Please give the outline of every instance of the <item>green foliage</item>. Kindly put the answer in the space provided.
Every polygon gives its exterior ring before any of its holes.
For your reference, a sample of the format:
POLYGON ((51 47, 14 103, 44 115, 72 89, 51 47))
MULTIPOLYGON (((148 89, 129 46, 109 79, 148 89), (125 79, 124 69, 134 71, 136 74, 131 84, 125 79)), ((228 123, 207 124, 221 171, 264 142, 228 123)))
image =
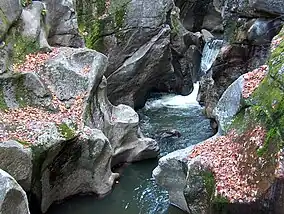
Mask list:
POLYGON ((14 140, 16 141, 24 146, 30 146, 30 143, 27 142, 22 140, 16 139, 14 140))
POLYGON ((202 173, 202 176, 205 184, 206 190, 209 196, 212 197, 215 190, 215 179, 213 173, 209 171, 206 171, 202 173))
POLYGON ((125 15, 127 11, 127 6, 130 0, 112 0, 108 9, 106 6, 106 1, 102 0, 97 0, 93 2, 83 1, 78 1, 77 6, 79 31, 84 38, 87 47, 104 53, 105 48, 104 41, 104 36, 110 34, 115 33, 118 39, 122 37, 119 31, 124 25, 125 15))
POLYGON ((16 36, 14 46, 13 53, 13 57, 14 63, 20 63, 24 60, 26 55, 32 53, 37 52, 40 48, 39 44, 33 40, 22 36, 16 36))
POLYGON ((66 124, 65 123, 61 123, 63 124, 58 125, 58 129, 63 137, 67 138, 65 139, 68 140, 74 138, 76 134, 75 131, 66 124))
POLYGON ((257 150, 257 155, 261 157, 262 156, 268 152, 269 146, 270 143, 274 142, 274 140, 277 135, 277 129, 275 128, 271 128, 268 132, 266 136, 265 142, 264 142, 262 147, 257 150))
POLYGON ((25 7, 32 3, 32 0, 21 0, 21 3, 23 7, 25 7))
POLYGON ((3 110, 1 111, 8 109, 8 107, 5 101, 4 96, 3 90, 1 86, 0 91, 0 110, 3 110))
POLYGON ((228 199, 226 197, 222 196, 219 194, 218 195, 214 197, 213 202, 213 203, 218 204, 226 204, 230 203, 228 199))
POLYGON ((23 76, 17 78, 16 77, 13 85, 15 86, 15 97, 20 107, 24 107, 28 105, 29 96, 28 98, 27 96, 29 93, 26 88, 24 82, 25 80, 23 76))
POLYGON ((126 6, 124 6, 122 7, 116 11, 115 12, 115 20, 116 26, 118 29, 123 27, 124 21, 124 17, 126 13, 126 6))
POLYGON ((96 19, 98 20, 93 20, 90 30, 90 34, 89 32, 87 36, 85 36, 85 38, 86 46, 91 49, 96 49, 94 50, 100 51, 102 52, 104 48, 104 44, 103 37, 101 34, 104 30, 104 26, 103 20, 96 19))
POLYGON ((47 12, 47 9, 43 9, 41 12, 42 17, 43 16, 46 16, 47 12))

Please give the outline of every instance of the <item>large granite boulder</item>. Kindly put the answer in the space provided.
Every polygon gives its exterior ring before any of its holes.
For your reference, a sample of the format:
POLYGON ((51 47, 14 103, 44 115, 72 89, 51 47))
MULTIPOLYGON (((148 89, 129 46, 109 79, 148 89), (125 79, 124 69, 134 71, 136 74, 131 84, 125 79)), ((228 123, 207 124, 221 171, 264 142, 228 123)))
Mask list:
POLYGON ((17 181, 22 187, 25 191, 29 191, 31 186, 32 170, 32 154, 30 149, 25 147, 21 144, 15 141, 5 141, 7 142, 2 142, 0 145, 0 160, 1 158, 0 168, 4 170, 14 177, 17 181))
POLYGON ((188 155, 193 148, 193 146, 184 149, 175 151, 159 159, 158 165, 153 171, 153 176, 158 185, 162 186, 167 190, 169 194, 170 202, 174 205, 185 211, 189 212, 188 206, 184 196, 184 188, 186 184, 188 155))
POLYGON ((229 126, 232 121, 233 117, 239 112, 245 103, 244 102, 243 93, 244 81, 244 76, 242 75, 234 82, 228 87, 219 100, 217 105, 215 109, 213 111, 214 118, 215 118, 218 124, 218 128, 219 134, 220 134, 224 133, 229 126))
POLYGON ((49 25, 49 29, 48 40, 51 45, 56 46, 82 47, 84 47, 84 42, 79 32, 76 14, 75 8, 74 1, 70 0, 60 0, 62 1, 54 0, 46 0, 42 1, 46 4, 46 13, 47 21, 49 25))
MULTIPOLYGON (((36 156, 41 155, 38 160, 43 157, 43 153, 45 157, 41 167, 40 177, 41 187, 41 211, 46 212, 48 208, 53 202, 62 200, 72 195, 92 193, 101 196, 103 196, 110 191, 115 180, 119 175, 111 172, 111 160, 113 152, 113 148, 108 140, 100 130, 84 127, 82 134, 67 141, 58 141, 47 149, 35 153, 36 156)), ((47 142, 41 141, 42 145, 46 145, 47 142)), ((35 149, 39 149, 39 144, 38 144, 35 149)))
POLYGON ((26 194, 19 184, 16 181, 13 177, 1 169, 0 170, 0 199, 1 197, 0 204, 0 213, 3 214, 30 214, 27 197, 26 194))
POLYGON ((15 21, 17 21, 21 14, 22 10, 22 6, 20 1, 8 0, 6 1, 1 1, 0 4, 0 15, 1 13, 0 20, 0 40, 2 43, 2 39, 3 41, 5 35, 13 23, 15 23, 15 21))

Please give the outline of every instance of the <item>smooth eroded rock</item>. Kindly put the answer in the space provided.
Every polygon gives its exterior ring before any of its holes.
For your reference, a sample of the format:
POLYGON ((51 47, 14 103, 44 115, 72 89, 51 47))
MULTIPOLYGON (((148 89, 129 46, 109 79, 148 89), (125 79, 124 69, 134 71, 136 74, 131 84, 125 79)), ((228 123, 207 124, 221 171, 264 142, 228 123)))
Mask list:
POLYGON ((30 191, 32 172, 32 157, 31 150, 28 148, 23 148, 25 147, 21 144, 15 141, 10 140, 12 141, 1 142, 0 145, 0 157, 1 161, 0 164, 0 168, 4 170, 14 177, 17 181, 22 187, 25 191, 30 191))
POLYGON ((1 169, 0 170, 0 213, 3 214, 30 214, 27 197, 26 194, 19 184, 16 181, 13 177, 1 169))

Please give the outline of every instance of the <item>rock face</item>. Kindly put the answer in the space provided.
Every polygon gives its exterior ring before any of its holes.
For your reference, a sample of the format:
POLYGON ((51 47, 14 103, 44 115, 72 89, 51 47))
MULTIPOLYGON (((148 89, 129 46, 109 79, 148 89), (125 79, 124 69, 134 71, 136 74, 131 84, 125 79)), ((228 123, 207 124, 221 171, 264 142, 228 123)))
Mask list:
POLYGON ((196 160, 192 160, 188 165, 188 171, 187 175, 185 188, 183 193, 187 203, 187 207, 189 208, 189 213, 195 213, 206 214, 210 212, 210 196, 211 196, 214 189, 214 184, 209 181, 211 175, 212 177, 212 175, 211 171, 201 164, 201 161, 196 158, 196 160))
POLYGON ((43 15, 42 14, 45 9, 45 5, 43 3, 39 2, 32 2, 34 3, 28 6, 29 7, 24 8, 21 15, 21 19, 23 23, 23 25, 21 31, 22 36, 28 38, 33 41, 38 41, 39 47, 42 50, 46 50, 46 51, 50 50, 50 47, 47 41, 47 36, 45 20, 45 16, 43 15))
POLYGON ((47 21, 50 26, 50 30, 48 36, 48 40, 51 45, 56 46, 82 47, 84 47, 84 42, 82 37, 80 36, 78 26, 74 2, 71 0, 66 0, 68 1, 63 0, 59 1, 55 0, 44 0, 46 7, 47 13, 46 11, 47 21))
POLYGON ((99 130, 86 127, 84 129, 85 132, 76 138, 61 142, 51 146, 48 150, 45 151, 45 160, 42 164, 41 169, 41 208, 43 212, 46 212, 49 206, 55 201, 60 201, 70 196, 78 194, 91 193, 99 195, 104 195, 110 191, 115 179, 119 175, 111 172, 111 160, 113 149, 110 143, 103 133, 99 130))
POLYGON ((22 9, 22 4, 21 6, 20 1, 1 1, 0 6, 1 15, 0 22, 0 37, 1 43, 4 38, 4 36, 7 32, 12 24, 20 17, 22 9))
POLYGON ((0 170, 0 199, 1 197, 0 206, 0 213, 7 214, 30 214, 29 210, 27 197, 26 194, 21 187, 16 181, 16 180, 7 173, 1 169, 0 170))
POLYGON ((186 95, 192 91, 195 78, 196 67, 198 67, 201 44, 201 36, 195 35, 184 28, 179 20, 179 9, 174 7, 173 1, 169 0, 155 1, 135 0, 129 1, 115 0, 110 2, 110 5, 100 5, 96 2, 91 4, 86 1, 77 1, 77 7, 79 18, 79 24, 84 32, 87 47, 93 48, 102 52, 108 55, 110 63, 105 74, 108 82, 108 95, 111 102, 115 104, 123 103, 136 108, 143 106, 149 93, 156 90, 176 93, 186 95), (94 23, 92 26, 88 25, 88 20, 86 16, 93 17, 94 23), (193 58, 197 65, 193 64, 190 58, 193 58), (190 45, 196 45, 189 49, 190 45), (87 15, 83 12, 86 11, 87 15))
POLYGON ((27 148, 24 148, 24 146, 15 141, 9 141, 5 142, 0 143, 0 157, 1 159, 0 168, 4 170, 14 177, 17 181, 22 187, 25 191, 29 191, 31 186, 32 168, 32 157, 31 150, 27 148))
POLYGON ((184 1, 180 0, 175 0, 177 7, 181 8, 181 19, 186 29, 194 32, 201 31, 201 29, 205 29, 210 31, 217 35, 221 35, 220 34, 223 30, 221 12, 215 5, 215 1, 211 0, 202 1, 194 0, 188 0, 184 1))

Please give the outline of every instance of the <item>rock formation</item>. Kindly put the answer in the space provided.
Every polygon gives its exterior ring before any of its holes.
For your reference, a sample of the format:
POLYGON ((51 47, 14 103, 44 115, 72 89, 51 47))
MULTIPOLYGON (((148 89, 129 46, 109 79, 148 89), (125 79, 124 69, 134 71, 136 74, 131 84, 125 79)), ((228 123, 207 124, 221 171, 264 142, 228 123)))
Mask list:
POLYGON ((7 214, 30 214, 29 210, 27 197, 26 194, 19 184, 18 184, 14 178, 7 173, 1 169, 0 170, 0 195, 1 199, 0 204, 0 213, 7 214))

